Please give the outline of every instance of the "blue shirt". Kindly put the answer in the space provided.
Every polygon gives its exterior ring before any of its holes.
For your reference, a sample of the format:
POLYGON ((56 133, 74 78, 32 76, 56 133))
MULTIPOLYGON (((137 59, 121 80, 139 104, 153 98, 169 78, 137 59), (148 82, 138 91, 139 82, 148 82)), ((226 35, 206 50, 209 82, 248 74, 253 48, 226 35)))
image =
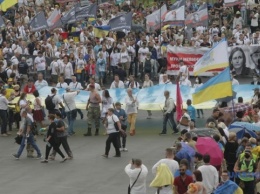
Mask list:
POLYGON ((118 109, 120 110, 115 109, 114 113, 119 119, 121 116, 125 119, 124 120, 120 120, 121 123, 125 124, 127 117, 126 113, 124 109, 118 109))
POLYGON ((102 45, 96 45, 93 50, 94 50, 94 53, 97 58, 97 55, 99 51, 102 47, 102 45))
POLYGON ((195 121, 196 117, 196 109, 191 105, 190 104, 187 108, 187 111, 189 115, 189 116, 192 118, 190 119, 195 121))

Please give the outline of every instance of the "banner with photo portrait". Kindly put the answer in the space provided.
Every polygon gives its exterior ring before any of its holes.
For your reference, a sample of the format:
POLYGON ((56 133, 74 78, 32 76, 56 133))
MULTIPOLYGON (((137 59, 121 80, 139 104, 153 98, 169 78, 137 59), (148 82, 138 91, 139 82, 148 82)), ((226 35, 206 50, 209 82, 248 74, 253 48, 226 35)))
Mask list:
MULTIPOLYGON (((260 46, 254 45, 249 46, 245 45, 239 46, 228 47, 228 57, 231 71, 235 71, 237 75, 244 75, 249 74, 250 70, 254 70, 256 73, 260 74, 260 46)), ((179 70, 179 59, 183 59, 184 62, 188 67, 191 76, 193 74, 193 70, 196 63, 206 52, 211 49, 204 47, 200 48, 182 47, 168 47, 167 60, 167 69, 169 74, 173 75, 177 75, 179 70)), ((220 68, 219 70, 215 70, 202 73, 199 75, 206 76, 212 76, 214 72, 221 72, 220 68)))
POLYGON ((203 8, 204 9, 201 9, 197 11, 186 16, 185 23, 185 24, 188 28, 192 28, 196 27, 201 26, 207 27, 208 25, 208 11, 206 3, 203 8))
POLYGON ((182 6, 174 10, 169 11, 165 16, 163 23, 163 25, 184 25, 185 17, 185 6, 182 6))
POLYGON ((239 4, 245 3, 245 0, 224 0, 224 3, 225 7, 232 7, 236 5, 241 5, 239 4))
POLYGON ((146 17, 146 30, 150 32, 152 32, 156 30, 161 28, 163 24, 163 19, 164 21, 165 16, 167 13, 167 6, 164 4, 161 8, 155 11, 151 14, 147 16, 146 17))

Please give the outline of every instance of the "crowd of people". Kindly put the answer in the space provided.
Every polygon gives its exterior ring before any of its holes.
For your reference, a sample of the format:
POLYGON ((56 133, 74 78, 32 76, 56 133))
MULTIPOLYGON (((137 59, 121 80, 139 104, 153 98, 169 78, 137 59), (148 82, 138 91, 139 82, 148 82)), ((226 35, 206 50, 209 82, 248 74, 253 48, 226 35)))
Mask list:
MULTIPOLYGON (((144 88, 151 87, 156 84, 170 84, 178 82, 182 85, 196 88, 203 85, 201 77, 195 77, 195 84, 191 84, 188 65, 180 58, 176 79, 172 76, 167 74, 167 47, 212 47, 223 38, 227 38, 229 46, 244 45, 258 45, 260 40, 258 24, 259 20, 259 4, 252 1, 231 7, 224 7, 224 0, 219 0, 212 4, 208 3, 209 19, 209 26, 190 29, 185 27, 171 26, 152 32, 145 31, 145 17, 160 8, 162 4, 156 3, 151 6, 146 7, 141 2, 138 6, 135 1, 124 2, 120 5, 115 5, 111 2, 99 6, 95 21, 82 20, 56 29, 31 32, 28 25, 30 21, 39 11, 44 11, 47 17, 56 9, 63 15, 68 12, 75 3, 57 4, 50 0, 46 1, 38 0, 19 0, 19 4, 2 13, 5 23, 5 28, 1 29, 0 38, 0 79, 0 87, 1 91, 0 100, 1 137, 9 137, 15 123, 20 139, 20 148, 13 156, 19 160, 26 145, 27 157, 34 157, 34 149, 37 153, 37 158, 42 158, 42 152, 37 145, 35 139, 38 133, 46 131, 46 147, 45 156, 42 163, 55 159, 56 152, 62 157, 61 162, 74 158, 67 139, 75 134, 74 125, 78 114, 82 120, 84 116, 83 111, 76 107, 75 98, 82 90, 90 91, 90 97, 86 105, 87 115, 87 128, 84 136, 91 136, 94 128, 94 135, 98 136, 102 127, 107 137, 104 158, 109 158, 111 142, 115 149, 115 157, 121 157, 121 151, 128 151, 126 146, 127 132, 128 127, 130 136, 136 135, 136 122, 139 104, 138 99, 133 93, 133 88, 144 88), (129 11, 133 13, 133 24, 142 26, 142 30, 124 32, 123 38, 118 32, 103 32, 101 36, 95 35, 95 27, 106 25, 110 19, 129 11), (120 102, 114 102, 107 89, 126 88, 125 110, 120 102), (52 86, 51 92, 46 98, 44 103, 40 97, 39 91, 46 86, 52 86), (61 96, 57 93, 57 88, 64 88, 66 92, 61 96), (67 154, 67 158, 60 149, 61 144, 67 154), (35 96, 33 102, 28 99, 29 95, 35 96), (102 90, 102 95, 98 92, 102 90)), ((152 171, 156 175, 151 186, 156 188, 158 194, 175 193, 179 194, 192 193, 206 194, 215 193, 240 193, 253 194, 259 188, 257 174, 260 170, 258 159, 258 155, 255 151, 260 140, 247 135, 238 141, 235 133, 228 133, 223 112, 223 107, 228 106, 227 102, 222 103, 218 109, 214 109, 211 117, 207 119, 206 126, 215 130, 214 139, 218 144, 224 155, 224 159, 221 165, 217 166, 210 165, 211 156, 207 154, 203 155, 196 150, 196 140, 192 139, 191 131, 195 129, 197 118, 205 116, 202 109, 195 109, 191 100, 186 100, 187 108, 182 108, 182 116, 179 121, 175 121, 176 106, 169 91, 164 91, 165 105, 163 109, 163 119, 161 135, 166 135, 168 123, 174 135, 181 133, 180 142, 186 142, 196 153, 193 157, 187 155, 181 143, 174 144, 174 148, 166 148, 166 158, 161 160, 153 166, 152 171)), ((148 170, 140 159, 134 159, 126 166, 125 171, 130 178, 129 192, 133 194, 145 194, 148 170)), ((260 118, 259 105, 258 101, 260 97, 259 89, 255 89, 255 93, 252 99, 252 110, 237 112, 235 121, 249 122, 259 126, 260 118)), ((189 1, 186 6, 186 14, 197 11, 202 2, 189 1)), ((253 75, 252 85, 260 85, 257 75, 253 75)), ((231 73, 233 86, 239 84, 235 74, 231 73)), ((147 119, 152 119, 152 112, 147 109, 147 119)), ((241 97, 238 103, 244 103, 241 97)), ((167 2, 169 8, 172 2, 167 2)))

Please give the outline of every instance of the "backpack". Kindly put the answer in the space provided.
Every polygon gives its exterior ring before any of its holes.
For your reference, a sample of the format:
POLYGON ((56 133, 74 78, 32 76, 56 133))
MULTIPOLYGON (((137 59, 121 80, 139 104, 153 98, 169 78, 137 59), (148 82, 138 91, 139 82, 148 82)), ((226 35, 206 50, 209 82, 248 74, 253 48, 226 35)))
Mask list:
POLYGON ((152 70, 152 66, 151 59, 149 60, 145 59, 144 70, 144 72, 151 72, 152 70))
POLYGON ((45 103, 46 109, 50 111, 50 110, 54 110, 56 105, 53 103, 53 99, 55 95, 51 96, 49 94, 45 100, 45 103))
POLYGON ((11 68, 6 68, 0 75, 0 76, 2 80, 2 81, 7 82, 8 78, 7 71, 11 68))

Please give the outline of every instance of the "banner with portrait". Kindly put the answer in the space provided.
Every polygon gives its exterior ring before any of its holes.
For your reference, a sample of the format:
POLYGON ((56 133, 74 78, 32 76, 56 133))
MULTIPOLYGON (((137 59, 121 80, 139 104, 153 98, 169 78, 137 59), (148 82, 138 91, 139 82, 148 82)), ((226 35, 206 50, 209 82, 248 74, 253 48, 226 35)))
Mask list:
POLYGON ((202 5, 204 6, 203 9, 197 11, 186 16, 185 25, 187 25, 188 28, 192 28, 196 27, 201 26, 207 27, 208 25, 208 10, 206 6, 207 5, 202 5))
POLYGON ((224 0, 224 3, 225 7, 232 7, 236 5, 239 5, 245 2, 245 0, 224 0))
MULTIPOLYGON (((244 75, 249 73, 250 69, 260 74, 260 46, 255 45, 249 46, 245 45, 239 46, 228 47, 228 54, 230 67, 231 71, 235 71, 237 75, 244 75)), ((183 59, 184 63, 188 66, 190 75, 193 75, 193 71, 195 63, 210 49, 205 47, 200 48, 180 47, 168 47, 167 58, 167 69, 169 74, 173 75, 177 75, 179 70, 179 59, 183 59)), ((218 72, 222 70, 215 70, 213 71, 205 72, 199 75, 206 76, 212 76, 214 72, 218 72)))
POLYGON ((163 23, 163 25, 184 25, 185 17, 185 6, 182 6, 174 10, 169 11, 165 16, 163 23))
POLYGON ((147 16, 146 17, 146 30, 151 32, 161 28, 163 20, 164 20, 165 16, 167 13, 167 6, 164 4, 161 8, 155 11, 151 14, 147 16))

